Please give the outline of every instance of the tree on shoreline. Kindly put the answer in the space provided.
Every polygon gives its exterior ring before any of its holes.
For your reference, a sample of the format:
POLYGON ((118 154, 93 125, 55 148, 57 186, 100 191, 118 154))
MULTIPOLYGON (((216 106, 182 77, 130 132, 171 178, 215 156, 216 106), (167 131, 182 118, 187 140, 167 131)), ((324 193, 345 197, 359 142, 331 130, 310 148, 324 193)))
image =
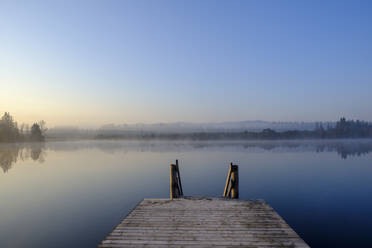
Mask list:
POLYGON ((31 132, 30 137, 31 141, 44 141, 44 135, 43 137, 42 132, 39 124, 38 123, 34 123, 31 128, 31 132))
POLYGON ((31 129, 29 129, 27 124, 22 124, 19 130, 18 125, 10 114, 9 112, 5 112, 3 116, 1 117, 0 122, 0 142, 11 142, 34 141, 44 141, 45 138, 44 135, 47 129, 45 121, 41 121, 32 125, 31 129))
POLYGON ((12 116, 7 112, 5 112, 0 121, 0 141, 9 142, 14 142, 19 140, 20 136, 19 130, 18 129, 17 122, 14 121, 12 116))

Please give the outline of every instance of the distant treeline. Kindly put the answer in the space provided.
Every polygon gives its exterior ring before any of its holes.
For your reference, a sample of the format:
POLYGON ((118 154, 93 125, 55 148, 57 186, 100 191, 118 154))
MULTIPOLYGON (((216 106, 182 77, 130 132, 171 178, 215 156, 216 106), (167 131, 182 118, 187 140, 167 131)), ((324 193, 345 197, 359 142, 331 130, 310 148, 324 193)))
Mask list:
POLYGON ((38 123, 34 123, 30 128, 28 124, 22 124, 19 128, 17 123, 9 113, 5 112, 3 116, 1 117, 0 122, 0 142, 13 142, 36 141, 44 141, 45 137, 44 136, 45 131, 47 130, 45 126, 45 121, 39 121, 38 123))
POLYGON ((260 132, 252 132, 248 131, 240 132, 208 132, 186 133, 142 133, 130 131, 126 132, 124 131, 120 133, 110 133, 110 131, 106 131, 96 136, 96 139, 153 139, 176 140, 217 140, 221 139, 242 140, 266 140, 289 139, 324 139, 347 138, 372 138, 372 124, 368 122, 356 120, 346 120, 345 118, 341 118, 334 126, 323 127, 322 123, 317 124, 314 130, 310 131, 304 130, 292 130, 280 132, 270 129, 265 129, 260 132))

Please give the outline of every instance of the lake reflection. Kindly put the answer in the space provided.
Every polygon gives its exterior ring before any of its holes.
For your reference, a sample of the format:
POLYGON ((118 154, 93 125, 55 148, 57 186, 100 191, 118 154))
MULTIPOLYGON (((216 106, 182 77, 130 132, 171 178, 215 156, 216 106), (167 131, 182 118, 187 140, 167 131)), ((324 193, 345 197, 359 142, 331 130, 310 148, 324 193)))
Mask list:
POLYGON ((45 159, 45 143, 28 143, 26 144, 0 144, 0 165, 4 172, 5 173, 11 168, 13 164, 20 160, 24 161, 25 160, 31 159, 38 162, 43 163, 45 159))
POLYGON ((225 141, 211 142, 117 141, 90 141, 33 143, 21 144, 0 144, 0 225, 0 247, 95 247, 130 210, 143 198, 169 198, 169 163, 179 158, 184 191, 186 195, 199 195, 218 196, 222 194, 228 163, 232 161, 240 165, 240 195, 242 199, 262 198, 266 200, 296 231, 311 247, 369 247, 372 242, 370 235, 372 228, 372 201, 369 197, 372 193, 371 177, 372 173, 372 140, 337 141, 333 140, 321 141, 253 141, 247 142, 225 141))
POLYGON ((323 152, 336 152, 341 158, 346 159, 350 156, 361 156, 372 152, 372 140, 346 140, 336 141, 338 140, 318 141, 260 141, 240 142, 232 141, 200 142, 150 141, 146 142, 142 141, 130 141, 126 142, 110 141, 101 141, 93 142, 89 141, 73 142, 51 142, 46 145, 43 143, 5 144, 0 145, 0 165, 5 173, 7 172, 17 160, 24 160, 31 159, 43 163, 45 159, 46 149, 54 151, 67 151, 91 148, 96 148, 109 153, 120 151, 131 151, 135 150, 142 151, 151 151, 156 152, 175 151, 180 150, 189 151, 193 149, 224 148, 229 147, 237 150, 246 149, 259 148, 265 150, 287 150, 323 152))

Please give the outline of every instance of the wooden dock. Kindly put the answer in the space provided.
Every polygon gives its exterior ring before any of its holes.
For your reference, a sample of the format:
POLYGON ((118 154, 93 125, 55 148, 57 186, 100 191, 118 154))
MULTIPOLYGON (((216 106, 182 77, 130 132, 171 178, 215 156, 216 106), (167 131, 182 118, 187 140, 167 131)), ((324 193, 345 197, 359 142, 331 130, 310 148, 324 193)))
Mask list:
POLYGON ((139 203, 135 208, 102 242, 98 247, 211 247, 215 246, 224 247, 309 247, 269 205, 262 200, 248 201, 218 198, 179 198, 174 200, 166 199, 146 199, 139 203))
POLYGON ((178 159, 175 164, 170 164, 170 199, 146 199, 139 203, 129 214, 102 242, 98 247, 193 247, 279 247, 309 247, 269 205, 262 200, 239 200, 239 184, 238 165, 230 164, 222 198, 196 197, 184 197, 182 187, 178 159))

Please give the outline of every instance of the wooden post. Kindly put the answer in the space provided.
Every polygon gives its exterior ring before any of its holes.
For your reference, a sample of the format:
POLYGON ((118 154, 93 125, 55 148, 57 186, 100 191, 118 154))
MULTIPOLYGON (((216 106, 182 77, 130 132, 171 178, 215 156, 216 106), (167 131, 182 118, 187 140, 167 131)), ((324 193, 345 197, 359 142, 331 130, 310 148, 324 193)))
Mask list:
POLYGON ((234 199, 238 199, 239 197, 239 179, 238 166, 236 165, 232 165, 231 182, 232 186, 231 189, 231 198, 234 199))
POLYGON ((228 197, 229 187, 230 186, 231 172, 232 162, 229 167, 226 181, 224 190, 223 195, 223 197, 228 197))
POLYGON ((173 164, 170 164, 170 199, 173 200, 171 199, 175 198, 175 176, 174 176, 176 172, 174 171, 176 170, 175 167, 177 167, 173 164))
POLYGON ((178 180, 179 192, 180 190, 180 195, 183 196, 183 192, 181 180, 179 167, 178 160, 177 158, 176 163, 176 167, 178 180))
POLYGON ((239 180, 238 169, 238 165, 233 165, 233 163, 230 163, 230 164, 227 177, 223 194, 223 197, 227 197, 235 199, 238 199, 239 197, 239 180))
POLYGON ((176 160, 176 164, 170 164, 170 199, 178 198, 183 196, 183 192, 181 182, 179 169, 178 160, 176 160))

